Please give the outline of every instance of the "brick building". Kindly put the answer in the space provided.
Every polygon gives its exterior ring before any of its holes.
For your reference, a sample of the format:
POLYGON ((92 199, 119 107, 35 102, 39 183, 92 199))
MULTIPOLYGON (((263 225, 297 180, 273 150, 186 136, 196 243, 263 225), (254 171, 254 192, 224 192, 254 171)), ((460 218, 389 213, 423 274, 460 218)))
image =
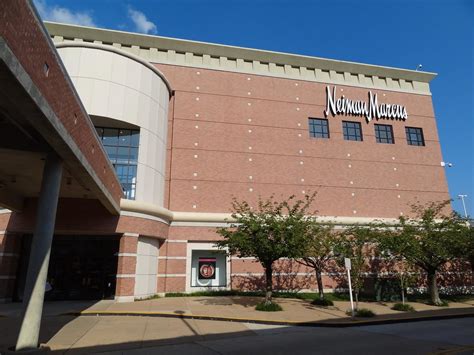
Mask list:
MULTIPOLYGON (((216 250, 213 242, 218 239, 215 229, 226 224, 232 196, 254 203, 258 197, 317 194, 315 206, 321 218, 342 225, 379 219, 395 219, 410 212, 408 203, 449 199, 429 84, 436 74, 304 56, 46 22, 46 27, 74 87, 116 172, 124 193, 117 215, 112 213, 85 186, 84 182, 65 176, 61 188, 67 192, 59 200, 48 278, 53 290, 46 296, 55 299, 99 298, 114 297, 121 302, 166 292, 189 292, 211 289, 247 289, 257 287, 264 273, 256 260, 232 258, 216 250), (208 278, 200 270, 205 263, 215 266, 215 273, 208 278)), ((26 198, 21 209, 3 210, 0 216, 2 236, 0 299, 21 299, 36 211, 36 198, 26 198)), ((276 268, 276 288, 305 290, 316 287, 311 271, 283 259, 276 268)), ((324 284, 328 291, 338 285, 329 275, 325 275, 324 284)), ((69 115, 64 124, 74 126, 75 115, 69 115)), ((101 182, 106 188, 114 184, 112 177, 101 182)), ((59 90, 56 99, 58 107, 64 104, 59 90)), ((108 163, 100 162, 97 168, 107 170, 108 163)))

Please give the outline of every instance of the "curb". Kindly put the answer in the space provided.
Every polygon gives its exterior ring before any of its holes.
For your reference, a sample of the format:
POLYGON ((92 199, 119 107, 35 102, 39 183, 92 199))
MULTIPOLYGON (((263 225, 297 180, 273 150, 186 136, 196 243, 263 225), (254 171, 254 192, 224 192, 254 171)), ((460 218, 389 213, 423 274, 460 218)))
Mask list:
POLYGON ((381 319, 363 320, 359 318, 353 320, 349 319, 344 321, 306 321, 302 322, 283 320, 270 320, 249 318, 227 317, 218 316, 198 315, 182 313, 158 312, 145 312, 123 311, 81 311, 79 312, 70 312, 59 314, 60 315, 87 316, 137 316, 156 317, 171 318, 222 321, 245 323, 250 323, 272 325, 283 325, 309 327, 327 327, 338 328, 388 324, 416 322, 424 321, 474 317, 474 312, 466 313, 459 313, 439 315, 431 315, 406 318, 387 318, 381 319))

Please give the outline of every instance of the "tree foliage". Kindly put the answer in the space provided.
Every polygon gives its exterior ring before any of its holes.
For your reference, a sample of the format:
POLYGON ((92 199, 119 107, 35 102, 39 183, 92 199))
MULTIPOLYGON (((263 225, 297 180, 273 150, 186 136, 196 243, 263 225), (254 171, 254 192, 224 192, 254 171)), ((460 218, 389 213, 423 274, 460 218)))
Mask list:
POLYGON ((306 236, 310 229, 311 221, 306 216, 316 194, 314 194, 310 196, 306 194, 303 200, 297 200, 294 195, 281 202, 277 201, 273 196, 265 200, 259 198, 256 208, 252 208, 248 202, 234 199, 232 203, 232 218, 236 221, 228 227, 218 229, 218 233, 224 238, 216 244, 222 249, 228 249, 229 254, 241 257, 255 257, 265 270, 266 288, 266 296, 265 303, 271 304, 273 285, 272 281, 273 267, 274 262, 281 258, 295 258, 301 255, 306 236))
MULTIPOLYGON (((359 295, 364 283, 363 275, 370 271, 368 260, 371 254, 375 252, 376 249, 375 226, 365 226, 355 225, 341 233, 341 237, 336 247, 336 252, 343 257, 351 259, 351 271, 350 269, 352 287, 353 289, 356 302, 356 308, 358 308, 359 295)), ((341 257, 340 264, 345 263, 341 257)))
MULTIPOLYGON (((426 272, 428 289, 432 304, 441 305, 436 277, 439 270, 442 266, 463 254, 462 249, 465 245, 468 231, 465 221, 453 212, 449 213, 445 212, 450 202, 449 200, 440 202, 432 202, 426 205, 416 204, 412 205, 413 217, 399 217, 399 224, 389 232, 385 233, 385 237, 380 239, 383 248, 398 256, 403 258, 408 262, 420 268, 426 272)), ((387 230, 391 229, 387 225, 387 230)))
POLYGON ((326 269, 330 260, 334 257, 334 251, 338 243, 338 235, 333 231, 333 227, 329 225, 323 225, 314 220, 309 227, 309 231, 306 235, 303 251, 301 258, 296 260, 301 264, 309 267, 314 270, 318 287, 319 298, 324 300, 324 287, 322 281, 322 274, 326 269))

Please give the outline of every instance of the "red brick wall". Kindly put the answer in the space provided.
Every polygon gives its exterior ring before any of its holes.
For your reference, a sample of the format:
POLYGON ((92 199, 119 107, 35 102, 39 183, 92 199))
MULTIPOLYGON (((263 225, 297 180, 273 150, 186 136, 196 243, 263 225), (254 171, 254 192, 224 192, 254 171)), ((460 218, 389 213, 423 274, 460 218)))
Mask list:
POLYGON ((135 279, 136 259, 138 240, 138 235, 124 234, 120 239, 117 273, 118 275, 117 279, 115 296, 117 297, 134 296, 135 279), (123 253, 134 254, 136 255, 119 255, 123 253))
POLYGON ((79 97, 76 96, 61 68, 59 56, 49 39, 49 35, 43 31, 39 21, 33 13, 28 0, 5 0, 0 2, 0 35, 6 42, 43 96, 46 100, 60 121, 86 158, 99 178, 118 204, 122 193, 121 187, 112 168, 108 164, 107 157, 103 151, 90 123, 89 117, 82 112, 79 97), (48 77, 44 73, 44 66, 46 62, 49 67, 48 77))
MULTIPOLYGON (((173 128, 169 141, 171 163, 170 178, 170 209, 180 211, 229 212, 231 196, 254 203, 259 195, 266 197, 272 194, 285 197, 294 194, 300 196, 311 191, 318 191, 315 208, 323 215, 374 217, 398 217, 400 212, 409 213, 408 204, 417 200, 424 202, 449 198, 444 169, 439 165, 442 160, 431 96, 377 90, 379 102, 394 103, 406 106, 409 116, 407 122, 386 120, 366 122, 362 117, 329 117, 331 139, 310 139, 308 129, 308 117, 324 118, 326 99, 325 84, 227 72, 158 64, 158 68, 166 75, 175 90, 174 105, 170 124, 173 128), (364 142, 344 141, 342 131, 342 120, 359 121, 362 125, 364 142), (374 123, 391 124, 394 128, 395 144, 379 144, 375 142, 374 123), (405 126, 422 127, 426 143, 425 147, 408 146, 406 142, 405 126)), ((339 85, 337 93, 353 99, 367 100, 367 89, 339 85)))
MULTIPOLYGON (((107 212, 103 206, 96 200, 80 199, 60 199, 56 218, 55 231, 56 234, 108 234, 132 232, 147 236, 162 238, 166 238, 168 234, 168 230, 169 226, 165 223, 151 219, 143 218, 132 216, 114 216, 107 212)), ((36 199, 29 199, 26 202, 22 213, 6 214, 0 214, 0 231, 2 226, 12 232, 16 232, 31 233, 34 229, 34 224, 36 213, 36 199)))

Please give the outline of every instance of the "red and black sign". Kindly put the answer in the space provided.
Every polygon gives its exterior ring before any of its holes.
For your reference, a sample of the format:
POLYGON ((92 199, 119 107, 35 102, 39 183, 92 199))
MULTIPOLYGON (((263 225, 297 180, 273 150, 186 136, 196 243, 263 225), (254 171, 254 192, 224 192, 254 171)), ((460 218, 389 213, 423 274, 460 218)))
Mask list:
POLYGON ((216 262, 216 258, 201 258, 200 256, 199 261, 199 279, 215 279, 216 262))

